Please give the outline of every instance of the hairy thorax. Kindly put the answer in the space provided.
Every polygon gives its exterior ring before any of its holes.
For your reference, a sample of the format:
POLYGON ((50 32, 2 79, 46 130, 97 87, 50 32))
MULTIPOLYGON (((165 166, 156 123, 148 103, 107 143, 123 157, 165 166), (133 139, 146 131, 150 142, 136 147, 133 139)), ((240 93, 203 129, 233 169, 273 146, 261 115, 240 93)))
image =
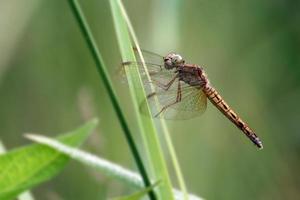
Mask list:
POLYGON ((185 66, 182 66, 177 69, 178 71, 179 80, 180 80, 191 86, 197 87, 201 88, 207 85, 208 85, 208 80, 206 75, 202 67, 195 65, 189 66, 183 65, 185 66))

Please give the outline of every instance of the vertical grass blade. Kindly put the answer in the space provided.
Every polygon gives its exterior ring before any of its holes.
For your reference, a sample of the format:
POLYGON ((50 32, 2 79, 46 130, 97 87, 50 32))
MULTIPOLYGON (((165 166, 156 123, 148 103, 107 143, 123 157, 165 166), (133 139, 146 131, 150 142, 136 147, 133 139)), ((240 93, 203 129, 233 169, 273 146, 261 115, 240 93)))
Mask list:
MULTIPOLYGON (((163 182, 157 188, 160 199, 166 199, 170 200, 174 199, 172 192, 171 182, 169 176, 166 165, 165 161, 156 130, 154 123, 151 118, 149 118, 140 115, 139 108, 139 103, 143 101, 146 97, 145 93, 141 79, 139 75, 139 70, 134 67, 125 68, 128 79, 130 91, 137 118, 137 122, 140 128, 146 151, 149 162, 149 167, 153 175, 154 180, 160 180, 163 182)), ((120 0, 111 0, 110 2, 117 36, 120 50, 123 61, 135 61, 135 58, 133 50, 130 36, 132 32, 128 27, 128 21, 130 21, 126 19, 126 13, 124 16, 125 11, 120 0)))
MULTIPOLYGON (((104 85, 111 100, 116 113, 118 117, 128 143, 135 160, 144 182, 145 186, 148 187, 151 185, 150 181, 140 155, 136 146, 133 138, 121 109, 120 105, 118 101, 107 72, 105 68, 103 63, 104 63, 96 44, 95 40, 88 25, 79 5, 77 0, 68 0, 72 11, 84 36, 85 41, 87 44, 94 60, 98 71, 103 81, 104 85)), ((152 199, 156 199, 155 195, 151 190, 148 196, 152 199)))
MULTIPOLYGON (((160 118, 160 124, 162 129, 162 133, 166 142, 168 150, 170 154, 171 159, 177 178, 179 185, 183 195, 183 199, 187 200, 188 198, 188 191, 187 191, 183 176, 181 172, 180 166, 176 155, 175 149, 173 146, 169 131, 166 124, 164 119, 160 118)), ((118 1, 119 3, 120 8, 125 21, 128 27, 129 32, 131 36, 135 47, 137 48, 138 54, 141 59, 142 63, 146 63, 145 62, 139 45, 139 43, 132 25, 130 20, 123 5, 121 1, 118 1)), ((146 73, 148 81, 150 85, 151 92, 155 92, 154 87, 151 83, 151 79, 146 66, 143 64, 144 70, 146 73)))

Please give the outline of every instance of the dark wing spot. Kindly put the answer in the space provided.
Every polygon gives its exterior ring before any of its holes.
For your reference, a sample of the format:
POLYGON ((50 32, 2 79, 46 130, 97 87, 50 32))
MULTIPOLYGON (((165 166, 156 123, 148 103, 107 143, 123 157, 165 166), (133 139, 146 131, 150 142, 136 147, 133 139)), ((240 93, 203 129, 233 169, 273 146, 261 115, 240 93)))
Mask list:
POLYGON ((122 62, 122 65, 131 65, 133 63, 130 61, 125 61, 127 62, 122 62))
POLYGON ((149 94, 148 93, 147 98, 150 98, 154 96, 155 94, 156 96, 156 92, 154 92, 149 94))

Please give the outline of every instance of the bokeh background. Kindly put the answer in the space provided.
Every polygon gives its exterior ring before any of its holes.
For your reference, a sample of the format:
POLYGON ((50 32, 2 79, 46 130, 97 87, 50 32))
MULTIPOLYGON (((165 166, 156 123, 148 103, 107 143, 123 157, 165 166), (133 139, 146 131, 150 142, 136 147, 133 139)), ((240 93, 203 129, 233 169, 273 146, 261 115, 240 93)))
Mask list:
MULTIPOLYGON (((300 1, 273 0, 211 1, 207 0, 179 1, 163 0, 165 1, 127 0, 124 3, 135 29, 142 48, 162 54, 172 51, 180 52, 188 62, 203 65, 211 81, 231 107, 255 130, 262 140, 265 148, 259 152, 211 103, 203 116, 191 120, 168 122, 181 166, 189 191, 210 200, 215 199, 273 199, 298 199, 300 194, 300 130, 299 126, 300 114, 300 20, 300 1)), ((9 150, 28 143, 22 134, 26 132, 34 132, 52 136, 71 130, 90 118, 96 117, 100 119, 99 127, 82 148, 136 171, 135 165, 106 92, 98 75, 92 59, 66 1, 56 0, 50 1, 28 0, 24 1, 12 0, 0 0, 0 138, 9 150)), ((36 199, 56 200, 67 199, 73 200, 100 199, 127 194, 132 191, 126 186, 76 162, 72 161, 58 177, 32 190, 36 199)), ((81 0, 81 4, 95 36, 105 62, 108 67, 124 109, 128 114, 132 108, 127 87, 114 78, 121 61, 115 34, 108 0, 81 0)), ((133 116, 127 115, 134 131, 135 127, 133 116)), ((175 186, 177 185, 173 170, 169 168, 175 186)), ((170 162, 167 154, 166 159, 170 162)))

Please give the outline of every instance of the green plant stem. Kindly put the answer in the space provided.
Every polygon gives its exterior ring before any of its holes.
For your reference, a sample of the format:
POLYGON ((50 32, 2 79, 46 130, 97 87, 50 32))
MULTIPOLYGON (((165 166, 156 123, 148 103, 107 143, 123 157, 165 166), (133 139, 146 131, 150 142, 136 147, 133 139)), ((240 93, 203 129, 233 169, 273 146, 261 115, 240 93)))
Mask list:
MULTIPOLYGON (((121 110, 120 104, 117 99, 107 72, 103 65, 103 60, 98 49, 94 38, 84 16, 78 3, 77 0, 68 0, 73 13, 83 34, 86 42, 88 46, 96 65, 98 71, 103 81, 105 87, 111 100, 116 113, 118 117, 128 143, 134 157, 136 163, 143 179, 145 186, 148 187, 151 185, 150 181, 135 143, 124 116, 121 110)), ((150 191, 149 194, 150 199, 155 200, 156 197, 153 191, 150 191)))
MULTIPOLYGON (((188 194, 186 186, 184 180, 176 154, 175 149, 173 146, 169 131, 165 122, 164 119, 159 119, 162 130, 162 133, 164 137, 169 151, 173 166, 174 167, 178 182, 181 190, 182 190, 184 199, 187 200, 188 198, 188 194)), ((128 27, 129 33, 130 33, 135 47, 137 48, 138 54, 141 59, 142 63, 145 63, 141 50, 139 46, 139 43, 136 35, 130 20, 121 1, 120 0, 118 1, 121 12, 128 27)), ((147 79, 148 80, 150 84, 150 88, 151 92, 155 92, 154 86, 151 83, 151 79, 148 71, 147 70, 146 66, 144 64, 144 69, 146 73, 147 79)))
MULTIPOLYGON (((151 180, 162 180, 161 184, 156 188, 156 193, 160 200, 161 199, 173 200, 174 198, 172 191, 172 186, 167 167, 156 129, 152 118, 145 116, 141 115, 140 110, 140 103, 144 101, 147 97, 145 92, 143 88, 144 86, 141 78, 137 66, 127 66, 125 70, 128 81, 129 90, 131 97, 136 117, 136 122, 139 127, 140 133, 142 139, 147 161, 147 166, 151 174, 151 180)), ((135 55, 133 51, 130 31, 128 27, 128 21, 126 15, 123 13, 126 13, 125 9, 122 4, 121 0, 110 0, 110 1, 117 39, 119 46, 120 53, 123 61, 130 61, 135 62, 136 60, 135 55)), ((146 115, 150 116, 149 108, 146 112, 146 115)))

